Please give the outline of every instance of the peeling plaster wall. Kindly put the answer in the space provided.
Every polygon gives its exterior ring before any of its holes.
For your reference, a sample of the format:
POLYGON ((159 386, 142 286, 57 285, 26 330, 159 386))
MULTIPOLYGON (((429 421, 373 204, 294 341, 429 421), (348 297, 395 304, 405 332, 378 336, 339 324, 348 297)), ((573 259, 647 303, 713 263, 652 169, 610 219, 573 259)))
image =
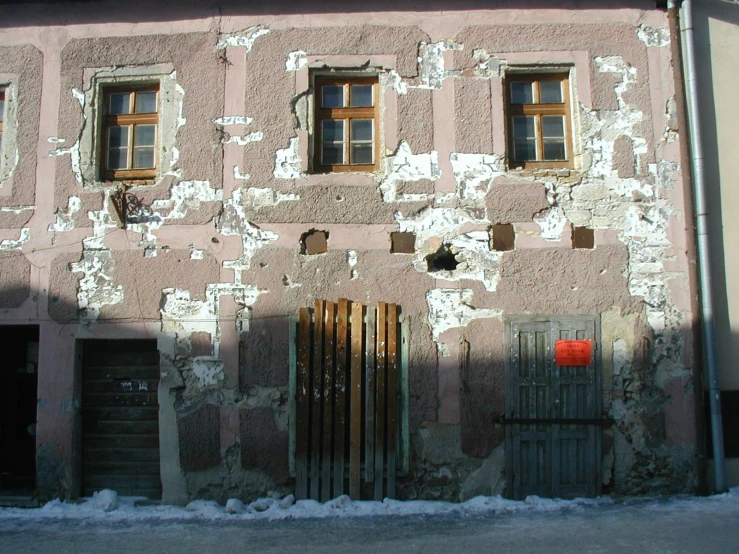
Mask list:
POLYGON ((602 328, 603 414, 615 423, 603 433, 602 490, 622 494, 694 491, 696 480, 696 451, 692 397, 693 353, 681 177, 665 14, 638 6, 631 10, 557 9, 545 19, 527 9, 428 12, 372 13, 358 26, 356 14, 210 17, 174 20, 169 13, 161 25, 101 23, 55 28, 29 45, 20 31, 0 27, 2 78, 14 85, 17 120, 31 126, 17 137, 19 160, 12 177, 12 199, 0 195, 0 320, 42 322, 40 394, 55 401, 44 405, 38 440, 67 468, 62 485, 47 488, 74 497, 75 437, 75 339, 158 337, 161 369, 160 392, 164 499, 181 503, 194 498, 252 498, 272 490, 289 492, 289 319, 316 299, 397 302, 410 321, 409 409, 412 470, 398 481, 400 497, 455 500, 502 492, 506 481, 504 431, 494 420, 505 412, 504 319, 511 314, 600 314, 602 328), (381 168, 374 174, 311 174, 310 162, 313 104, 310 71, 326 66, 379 75, 381 168), (163 100, 158 178, 129 190, 141 207, 121 222, 112 204, 117 187, 97 179, 96 132, 100 87, 113 82, 158 79, 163 100), (507 167, 503 80, 508 70, 541 65, 570 71, 574 168, 527 171, 507 167), (327 253, 301 255, 300 237, 312 227, 330 232, 327 253), (516 234, 513 251, 492 250, 491 226, 511 223, 516 234), (415 252, 404 255, 389 252, 391 231, 415 233, 415 252), (574 226, 594 229, 595 249, 572 249, 571 232, 574 226), (454 258, 454 268, 438 269, 428 259, 442 250, 454 258), (67 365, 43 366, 58 357, 67 365))

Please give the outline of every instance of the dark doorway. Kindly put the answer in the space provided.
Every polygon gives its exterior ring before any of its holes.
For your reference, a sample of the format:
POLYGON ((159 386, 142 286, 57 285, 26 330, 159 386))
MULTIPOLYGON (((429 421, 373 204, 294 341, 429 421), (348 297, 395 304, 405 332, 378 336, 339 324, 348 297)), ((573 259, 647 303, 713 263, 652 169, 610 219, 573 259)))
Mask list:
POLYGON ((159 357, 156 340, 84 340, 83 345, 82 388, 82 496, 89 496, 102 489, 114 489, 121 495, 161 498, 158 413, 159 357))
POLYGON ((25 326, 0 326, 0 336, 4 354, 0 357, 0 496, 33 496, 36 486, 36 434, 39 328, 33 325, 25 326))

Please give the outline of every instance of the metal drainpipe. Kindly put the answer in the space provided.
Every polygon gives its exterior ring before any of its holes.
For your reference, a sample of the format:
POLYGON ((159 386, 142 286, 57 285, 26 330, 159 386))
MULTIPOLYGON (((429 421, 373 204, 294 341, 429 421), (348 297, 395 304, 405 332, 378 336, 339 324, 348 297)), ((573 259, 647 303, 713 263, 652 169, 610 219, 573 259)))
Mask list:
MULTIPOLYGON (((695 60, 692 9, 692 0, 683 0, 681 7, 682 14, 681 25, 683 35, 686 95, 688 107, 688 119, 693 173, 695 214, 702 320, 704 359, 708 384, 714 465, 715 492, 720 493, 727 491, 726 484, 720 391, 716 355, 714 313, 711 292, 711 277, 710 250, 703 150, 702 146, 698 96, 698 81, 695 66, 695 60)), ((668 0, 668 9, 677 7, 678 0, 668 0)))

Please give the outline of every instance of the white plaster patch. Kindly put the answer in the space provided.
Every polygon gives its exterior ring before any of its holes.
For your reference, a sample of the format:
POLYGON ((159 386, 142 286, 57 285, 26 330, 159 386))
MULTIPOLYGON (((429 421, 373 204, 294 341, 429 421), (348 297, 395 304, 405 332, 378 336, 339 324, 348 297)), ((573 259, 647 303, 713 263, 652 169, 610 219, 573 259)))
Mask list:
POLYGON ((241 236, 243 249, 241 258, 234 260, 230 260, 223 263, 224 268, 234 270, 234 283, 241 284, 241 271, 249 268, 251 260, 256 250, 279 239, 277 234, 268 231, 264 231, 250 224, 247 219, 244 210, 244 189, 235 189, 230 200, 224 204, 224 211, 219 222, 219 231, 224 235, 232 235, 241 236))
POLYGON ((74 229, 74 215, 79 212, 81 208, 81 198, 72 195, 68 200, 67 210, 59 209, 55 215, 55 222, 49 225, 48 230, 50 232, 66 232, 74 229))
POLYGON ((358 262, 358 259, 357 252, 353 250, 348 250, 347 255, 347 261, 349 266, 352 267, 356 266, 358 262))
POLYGON ((499 155, 451 153, 450 158, 456 185, 457 195, 461 200, 472 201, 480 201, 484 199, 494 180, 504 172, 505 164, 504 159, 499 155))
POLYGON ((233 169, 233 175, 234 179, 239 180, 248 180, 251 178, 250 174, 246 173, 241 173, 239 167, 240 166, 234 166, 233 169))
POLYGON ((219 360, 208 357, 199 356, 192 359, 192 371, 198 381, 198 386, 202 389, 219 385, 225 380, 225 374, 223 370, 224 364, 219 360))
POLYGON ((212 120, 215 124, 220 126, 237 125, 248 125, 253 122, 253 118, 246 116, 235 116, 223 116, 212 120))
POLYGON ((24 212, 29 211, 34 211, 36 208, 36 206, 0 206, 0 212, 5 213, 11 213, 15 215, 19 215, 24 212))
POLYGON ((541 236, 544 240, 552 242, 558 242, 562 240, 562 236, 567 220, 562 207, 555 206, 545 210, 535 215, 533 221, 539 225, 541 229, 541 236))
POLYGON ((425 179, 436 181, 442 174, 438 163, 438 155, 436 151, 420 154, 413 154, 407 142, 402 141, 398 147, 394 156, 385 158, 383 164, 386 175, 380 184, 379 189, 385 202, 410 201, 426 200, 430 195, 410 194, 397 195, 397 184, 406 181, 417 181, 425 179))
POLYGON ((430 89, 441 89, 442 85, 444 79, 450 76, 457 75, 458 71, 450 71, 445 69, 443 53, 447 51, 461 51, 464 46, 451 40, 444 40, 434 43, 429 43, 421 42, 419 46, 419 55, 418 59, 419 67, 419 79, 420 83, 417 88, 430 89))
POLYGON ((259 188, 251 187, 245 189, 242 197, 244 205, 249 205, 258 208, 275 206, 283 202, 290 202, 300 200, 300 196, 293 193, 282 193, 271 188, 259 188))
POLYGON ((190 259, 195 260, 200 260, 204 259, 204 251, 202 250, 196 249, 192 249, 190 255, 190 259))
POLYGON ((113 279, 115 264, 111 250, 83 251, 83 260, 70 264, 71 272, 83 272, 84 274, 80 281, 77 296, 79 314, 82 321, 88 323, 98 320, 100 310, 103 306, 118 304, 124 301, 124 291, 122 285, 113 285, 113 279))
POLYGON ((221 50, 227 47, 243 47, 247 53, 251 51, 255 42, 258 38, 267 34, 271 31, 267 25, 258 25, 238 32, 220 35, 219 40, 215 48, 221 50))
POLYGON ((398 95, 405 95, 408 93, 409 85, 395 70, 391 70, 380 75, 380 83, 382 86, 391 87, 398 95))
POLYGON ((501 320, 503 311, 495 309, 478 309, 472 306, 473 291, 469 289, 433 289, 427 292, 426 298, 428 307, 428 321, 432 331, 432 337, 442 355, 448 355, 448 351, 445 345, 439 341, 441 335, 446 331, 453 328, 465 327, 472 321, 476 319, 491 318, 501 320))
POLYGON ((223 201, 223 189, 215 189, 211 186, 209 181, 197 181, 181 181, 170 189, 170 198, 166 199, 155 200, 151 206, 151 213, 142 214, 138 216, 132 216, 128 218, 128 228, 134 231, 142 233, 142 241, 140 245, 148 250, 152 255, 156 255, 156 245, 157 239, 153 232, 162 227, 166 221, 184 218, 190 209, 199 209, 202 203, 223 201))
POLYGON ((299 152, 299 146, 298 137, 292 137, 288 148, 277 150, 275 156, 275 167, 272 175, 277 179, 299 179, 302 175, 301 169, 302 164, 299 152))
POLYGON ((257 131, 245 135, 241 135, 231 136, 226 140, 226 144, 236 143, 240 146, 244 146, 250 143, 262 141, 264 136, 262 131, 257 131))
POLYGON ((670 36, 669 29, 661 28, 655 28, 641 24, 636 28, 637 37, 648 47, 664 47, 670 45, 670 36))
POLYGON ((298 50, 288 53, 285 65, 285 70, 288 72, 294 72, 298 71, 306 66, 308 61, 306 51, 298 50))
POLYGON ((20 235, 17 240, 7 239, 0 241, 0 251, 22 250, 23 246, 30 238, 30 228, 22 228, 20 231, 20 235))

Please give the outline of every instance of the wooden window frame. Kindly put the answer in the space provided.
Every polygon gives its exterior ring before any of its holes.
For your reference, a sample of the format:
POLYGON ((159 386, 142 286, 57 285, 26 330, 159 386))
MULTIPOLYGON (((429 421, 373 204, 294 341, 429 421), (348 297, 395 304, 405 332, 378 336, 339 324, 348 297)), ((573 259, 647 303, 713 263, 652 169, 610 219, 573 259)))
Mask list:
MULTIPOLYGON (((364 77, 357 77, 337 75, 316 75, 314 79, 314 114, 313 169, 313 173, 372 172, 377 171, 380 166, 380 132, 379 81, 378 76, 364 77), (348 87, 352 85, 366 85, 373 84, 373 107, 365 107, 322 108, 322 86, 339 86, 348 87), (345 120, 344 160, 348 163, 327 165, 321 163, 322 145, 322 122, 329 120, 345 120), (373 119, 373 137, 372 144, 373 164, 350 164, 351 128, 352 119, 373 119)), ((345 89, 345 98, 349 94, 345 89)))
MULTIPOLYGON (((101 175, 104 179, 119 181, 148 181, 156 178, 159 161, 158 151, 159 139, 161 128, 159 119, 160 103, 160 89, 159 84, 148 84, 137 86, 104 87, 103 92, 103 121, 101 127, 102 134, 100 160, 101 175), (129 162, 131 162, 134 151, 133 146, 133 125, 146 125, 152 123, 155 127, 154 156, 154 167, 147 169, 124 169, 108 170, 107 165, 109 138, 108 128, 115 126, 127 126, 132 129, 128 134, 128 140, 129 162), (112 94, 148 92, 157 92, 157 102, 156 111, 152 113, 109 115, 109 99, 112 94)), ((135 95, 134 102, 131 107, 132 112, 135 108, 135 95)))
POLYGON ((574 159, 572 145, 572 121, 569 82, 569 74, 561 72, 551 73, 516 73, 507 75, 505 81, 506 116, 508 140, 508 168, 539 169, 545 169, 574 168, 574 159), (543 145, 541 116, 564 116, 565 147, 567 160, 542 160, 543 154, 543 145), (559 81, 562 85, 563 103, 552 103, 512 104, 511 84, 515 82, 531 82, 534 86, 535 100, 540 98, 540 83, 546 81, 559 81), (512 119, 517 116, 534 116, 536 124, 536 138, 537 160, 521 161, 515 160, 515 144, 512 119))

